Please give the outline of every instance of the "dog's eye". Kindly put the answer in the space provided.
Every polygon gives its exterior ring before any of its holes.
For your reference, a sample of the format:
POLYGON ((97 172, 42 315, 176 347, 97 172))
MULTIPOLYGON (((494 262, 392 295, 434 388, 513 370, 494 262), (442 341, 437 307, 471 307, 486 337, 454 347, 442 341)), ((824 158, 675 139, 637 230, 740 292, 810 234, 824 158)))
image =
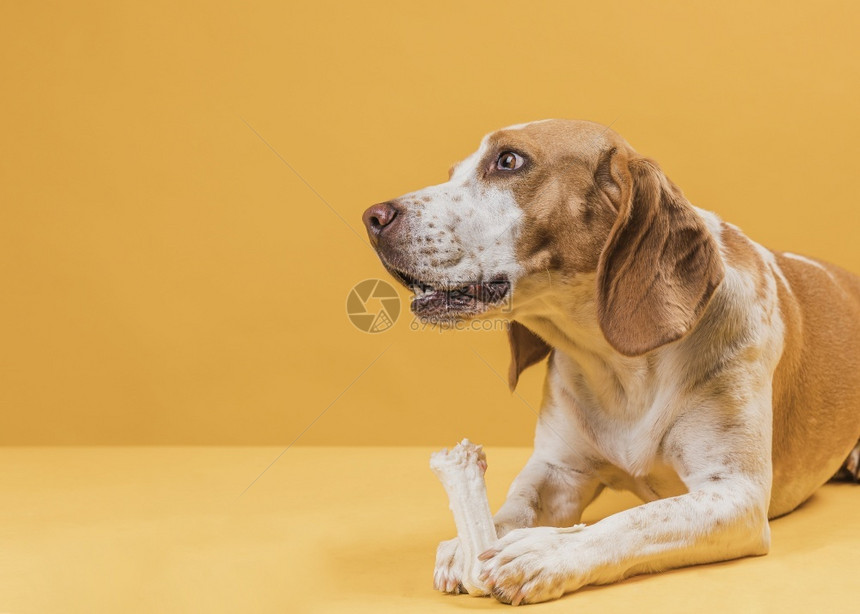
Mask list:
POLYGON ((507 171, 517 170, 523 165, 524 161, 523 157, 516 153, 509 151, 505 151, 500 154, 496 163, 496 169, 507 171))

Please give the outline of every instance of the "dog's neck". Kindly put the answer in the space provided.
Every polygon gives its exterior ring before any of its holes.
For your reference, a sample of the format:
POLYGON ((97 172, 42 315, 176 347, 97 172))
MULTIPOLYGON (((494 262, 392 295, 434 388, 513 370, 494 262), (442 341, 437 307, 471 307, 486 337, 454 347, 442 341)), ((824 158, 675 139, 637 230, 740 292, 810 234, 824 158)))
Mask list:
POLYGON ((515 289, 510 316, 537 334, 553 347, 573 355, 587 348, 601 354, 613 351, 605 339, 598 323, 596 307, 595 274, 578 275, 574 280, 554 279, 548 275, 544 278, 529 278, 521 280, 515 289))
POLYGON ((609 375, 627 392, 641 383, 638 374, 646 363, 646 357, 628 357, 621 354, 608 343, 599 325, 596 302, 596 277, 594 273, 578 276, 573 280, 525 280, 515 295, 510 316, 530 329, 558 351, 562 352, 578 365, 590 387, 600 388, 599 382, 605 381, 609 375))

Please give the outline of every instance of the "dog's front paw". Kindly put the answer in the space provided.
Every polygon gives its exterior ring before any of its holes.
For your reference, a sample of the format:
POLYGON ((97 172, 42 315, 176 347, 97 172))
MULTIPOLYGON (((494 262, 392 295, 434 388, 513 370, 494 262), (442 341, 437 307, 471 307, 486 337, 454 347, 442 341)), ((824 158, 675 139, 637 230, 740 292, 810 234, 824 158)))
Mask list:
POLYGON ((581 573, 577 571, 573 559, 576 555, 575 541, 576 535, 575 529, 560 529, 548 527, 516 529, 501 539, 489 550, 479 556, 484 562, 480 579, 485 582, 492 595, 502 602, 514 605, 541 602, 559 598, 565 593, 577 589, 585 583, 581 573))
POLYGON ((458 594, 467 592, 461 583, 464 566, 464 557, 459 538, 455 538, 440 543, 437 550, 434 574, 434 588, 447 593, 458 594))

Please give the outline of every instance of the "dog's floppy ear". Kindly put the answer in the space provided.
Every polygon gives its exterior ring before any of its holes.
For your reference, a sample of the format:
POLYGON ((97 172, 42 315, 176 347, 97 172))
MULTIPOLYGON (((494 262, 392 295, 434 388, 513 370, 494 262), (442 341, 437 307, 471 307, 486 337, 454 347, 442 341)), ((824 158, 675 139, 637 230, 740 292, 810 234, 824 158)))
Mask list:
POLYGON ((521 372, 530 366, 540 361, 548 355, 551 349, 549 345, 525 326, 515 321, 511 321, 508 326, 508 334, 511 352, 511 360, 508 377, 509 386, 511 391, 515 390, 521 372))
POLYGON ((642 158, 627 159, 626 154, 612 152, 598 167, 594 178, 618 207, 618 216, 600 256, 597 278, 597 307, 600 326, 608 342, 619 352, 628 356, 640 355, 680 338, 695 325, 724 276, 724 269, 718 246, 702 220, 679 190, 664 174, 655 162, 642 158))

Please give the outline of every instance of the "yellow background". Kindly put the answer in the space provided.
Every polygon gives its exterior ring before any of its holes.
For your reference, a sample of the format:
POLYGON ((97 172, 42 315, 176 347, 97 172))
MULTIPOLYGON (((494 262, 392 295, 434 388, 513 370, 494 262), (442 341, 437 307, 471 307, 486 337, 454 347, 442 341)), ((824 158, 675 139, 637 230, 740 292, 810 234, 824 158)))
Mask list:
POLYGON ((359 214, 369 205, 444 179, 449 164, 473 151, 483 133, 508 124, 546 117, 574 117, 610 123, 641 152, 657 159, 696 205, 715 211, 767 246, 815 255, 860 272, 855 180, 858 165, 860 68, 858 3, 518 2, 347 3, 105 2, 5 2, 0 10, 0 124, 0 372, 1 444, 283 444, 301 435, 301 444, 448 444, 466 435, 490 445, 528 445, 539 401, 540 369, 524 376, 521 399, 506 390, 507 350, 502 332, 410 332, 407 310, 392 330, 373 336, 358 331, 347 320, 344 301, 354 283, 386 275, 364 240, 359 214))

